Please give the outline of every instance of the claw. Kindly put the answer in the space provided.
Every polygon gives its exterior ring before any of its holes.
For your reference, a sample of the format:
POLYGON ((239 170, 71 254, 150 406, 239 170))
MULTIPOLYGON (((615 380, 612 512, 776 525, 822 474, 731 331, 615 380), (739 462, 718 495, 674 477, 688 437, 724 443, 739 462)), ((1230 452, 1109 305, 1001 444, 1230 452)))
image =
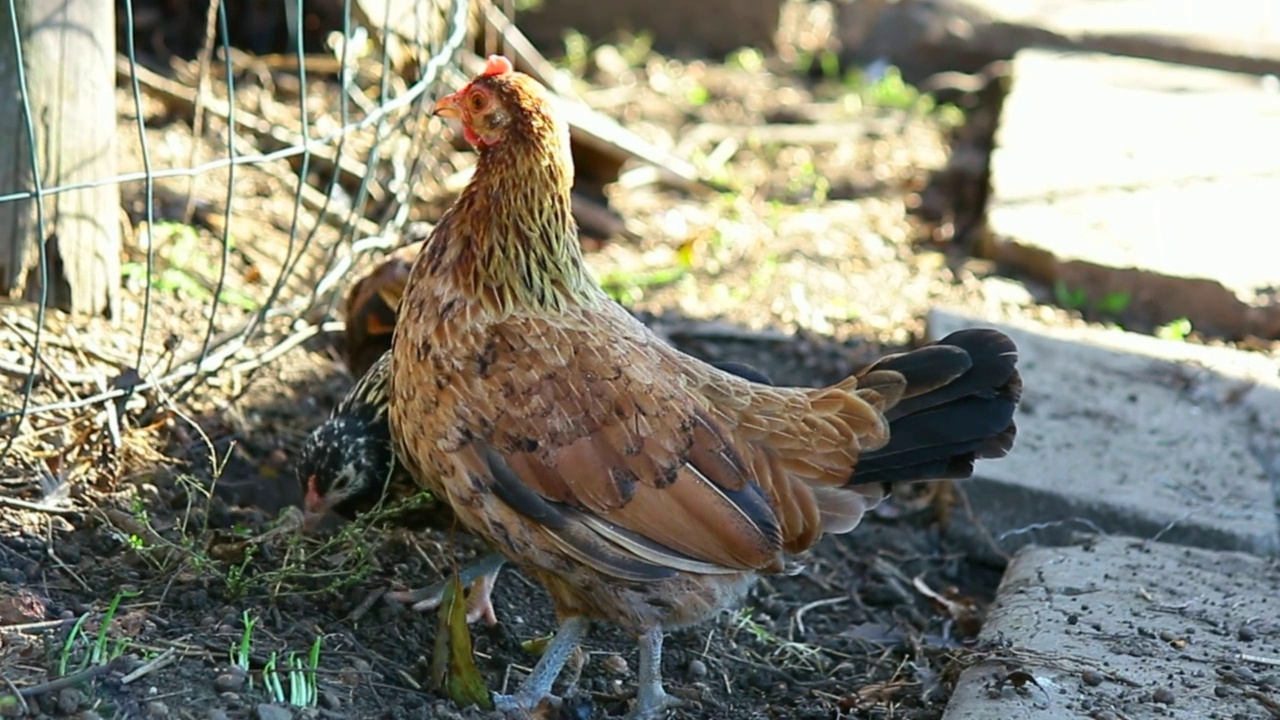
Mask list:
POLYGON ((561 698, 555 695, 548 695, 536 698, 524 696, 518 693, 506 695, 495 693, 492 696, 495 710, 503 712, 518 712, 525 717, 532 717, 537 709, 542 706, 558 707, 562 702, 561 698))
MULTIPOLYGON (((495 625, 497 620, 491 597, 498 575, 504 562, 501 556, 491 554, 474 563, 463 568, 459 574, 464 583, 468 583, 469 590, 466 601, 467 612, 466 620, 469 625, 483 618, 488 625, 495 625)), ((442 581, 426 587, 412 590, 387 592, 386 598, 394 602, 409 604, 413 610, 420 612, 430 611, 439 607, 443 599, 446 581, 442 581)))

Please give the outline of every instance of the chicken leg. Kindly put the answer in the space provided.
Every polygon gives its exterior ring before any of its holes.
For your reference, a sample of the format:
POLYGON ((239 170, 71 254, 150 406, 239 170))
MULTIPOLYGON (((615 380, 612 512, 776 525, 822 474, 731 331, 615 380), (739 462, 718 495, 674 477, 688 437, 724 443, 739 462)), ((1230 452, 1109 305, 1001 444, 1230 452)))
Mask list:
POLYGON ((573 652, 585 637, 590 623, 587 618, 580 616, 570 616, 562 621, 554 637, 548 644, 533 670, 515 693, 511 695, 494 694, 493 698, 496 709, 505 711, 518 710, 529 713, 546 697, 551 697, 552 686, 573 652))
MULTIPOLYGON (((487 625, 495 625, 497 621, 491 598, 491 594, 505 559, 500 554, 490 553, 459 570, 460 581, 469 588, 466 600, 467 615, 466 620, 468 624, 484 619, 487 625)), ((410 604, 413 610, 423 612, 433 610, 442 604, 445 588, 450 579, 446 579, 426 587, 413 590, 388 592, 386 596, 390 601, 410 604)))
POLYGON ((667 694, 663 688, 661 676, 661 666, 664 632, 659 626, 648 630, 639 636, 638 641, 639 649, 637 689, 637 699, 634 708, 628 716, 628 720, 657 720, 665 715, 666 710, 680 704, 679 700, 667 694))

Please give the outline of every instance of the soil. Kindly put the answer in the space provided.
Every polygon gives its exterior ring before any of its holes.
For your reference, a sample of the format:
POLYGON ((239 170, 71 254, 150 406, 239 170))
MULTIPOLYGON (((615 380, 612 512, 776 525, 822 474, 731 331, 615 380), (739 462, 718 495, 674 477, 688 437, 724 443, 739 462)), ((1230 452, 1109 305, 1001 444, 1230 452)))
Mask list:
MULTIPOLYGON (((52 414, 26 430, 42 440, 18 443, 0 467, 0 494, 32 506, 0 505, 0 716, 96 718, 488 718, 439 698, 426 681, 438 620, 381 599, 385 589, 424 586, 478 552, 469 538, 369 526, 337 528, 327 540, 294 533, 289 512, 301 499, 289 464, 300 443, 351 383, 334 350, 342 335, 330 331, 240 373, 221 373, 175 404, 146 394, 148 411, 118 443, 102 430, 105 414, 52 414), (319 637, 318 704, 303 711, 272 702, 261 673, 272 656, 305 658, 319 637), (254 619, 248 677, 230 663, 248 617, 254 619), (5 697, 6 687, 25 690, 25 706, 5 697), (60 688, 63 673, 79 680, 60 688)), ((1022 315, 1064 325, 1083 320, 1046 304, 1051 292, 1001 277, 950 242, 958 212, 938 199, 935 180, 947 171, 954 129, 942 114, 864 102, 856 89, 800 74, 782 57, 765 58, 763 67, 673 60, 629 46, 605 46, 583 68, 585 98, 658 144, 711 165, 734 192, 700 198, 657 185, 606 188, 611 204, 638 238, 592 245, 589 261, 621 298, 676 345, 702 358, 751 362, 781 383, 816 385, 839 378, 861 361, 922 342, 926 311, 943 304, 993 320, 1022 315)), ((687 701, 680 718, 938 718, 949 694, 950 662, 976 633, 1003 568, 973 560, 946 531, 956 494, 945 488, 907 488, 853 533, 819 543, 805 573, 762 581, 741 611, 669 636, 663 667, 668 690, 687 701)), ((232 213, 237 237, 254 239, 229 255, 228 287, 261 303, 286 255, 294 195, 278 175, 250 165, 235 182, 246 209, 232 213)), ((551 609, 542 588, 507 568, 495 591, 500 624, 473 628, 478 667, 494 690, 512 686, 537 659, 521 645, 554 631, 551 609)), ((53 357, 68 361, 36 385, 35 403, 56 402, 71 384, 84 396, 127 374, 129 346, 111 324, 91 322, 69 336, 55 323, 53 357), (112 360, 86 381, 67 374, 85 355, 112 360)), ((579 678, 555 718, 621 716, 634 692, 636 655, 633 641, 608 628, 594 630, 579 678)), ((150 342, 179 354, 251 316, 233 305, 210 326, 207 292, 156 290, 150 342)), ((221 257, 219 214, 228 177, 214 172, 196 182, 195 244, 175 250, 179 237, 164 240, 169 257, 199 251, 206 267, 221 257)), ((186 164, 192 144, 206 143, 205 158, 225 155, 225 146, 195 137, 163 104, 143 109, 161 159, 186 164)), ((156 220, 182 220, 187 186, 168 182, 156 220)), ((145 289, 127 283, 120 325, 138 327, 145 289)), ((4 375, 4 408, 17 407, 24 375, 4 375)), ((132 95, 121 91, 122 138, 136 132, 132 95)), ((137 184, 123 188, 134 228, 142 220, 137 184)), ((315 285, 304 263, 288 285, 296 295, 315 285)), ((6 315, 20 331, 35 315, 15 306, 6 315)), ((286 337, 292 326, 280 320, 264 334, 286 337)), ((5 352, 23 359, 23 345, 12 339, 5 352)))

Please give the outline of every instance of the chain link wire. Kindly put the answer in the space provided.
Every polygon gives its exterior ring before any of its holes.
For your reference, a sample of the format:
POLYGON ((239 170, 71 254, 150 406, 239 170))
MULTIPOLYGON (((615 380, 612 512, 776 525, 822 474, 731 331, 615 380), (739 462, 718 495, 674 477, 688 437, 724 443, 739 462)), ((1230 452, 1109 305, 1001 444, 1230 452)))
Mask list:
POLYGON ((102 437, 119 449, 121 428, 147 424, 164 407, 172 407, 208 386, 242 388, 251 376, 312 337, 342 328, 332 312, 349 273, 370 255, 396 247, 407 223, 425 219, 421 210, 447 196, 446 185, 460 170, 447 128, 431 117, 429 102, 464 78, 459 65, 473 15, 468 0, 331 0, 341 18, 318 53, 313 28, 316 0, 250 0, 233 4, 242 12, 252 5, 283 5, 291 51, 251 55, 232 43, 250 20, 231 16, 230 0, 211 0, 196 60, 170 59, 168 69, 138 48, 139 17, 172 8, 161 0, 121 0, 116 3, 121 40, 116 61, 117 143, 134 143, 134 166, 114 176, 52 185, 35 138, 41 119, 31 101, 18 0, 0 0, 7 4, 10 56, 0 60, 16 69, 31 177, 29 187, 0 187, 0 203, 32 203, 35 216, 34 296, 24 301, 0 300, 0 482, 37 453, 42 436, 102 437), (68 317, 49 307, 52 270, 50 198, 109 184, 119 184, 126 215, 122 245, 126 308, 112 320, 68 317))

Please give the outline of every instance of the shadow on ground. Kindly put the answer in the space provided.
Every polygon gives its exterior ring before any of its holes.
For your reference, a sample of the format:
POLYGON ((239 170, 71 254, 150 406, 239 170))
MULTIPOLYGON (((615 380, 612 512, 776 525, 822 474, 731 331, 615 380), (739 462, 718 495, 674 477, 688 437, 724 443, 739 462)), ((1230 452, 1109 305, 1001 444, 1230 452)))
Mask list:
MULTIPOLYGON (((232 407, 197 422, 224 462, 211 501, 209 447, 193 429, 172 432, 168 454, 179 459, 175 467, 142 469, 118 487, 92 489, 93 511, 53 515, 8 511, 0 527, 0 655, 7 679, 24 688, 85 666, 84 682, 30 694, 28 704, 51 716, 68 717, 88 708, 102 717, 257 717, 256 705, 272 701, 260 674, 274 653, 281 664, 290 652, 303 656, 320 636, 319 703, 328 717, 486 717, 477 711, 458 712, 427 689, 426 670, 437 626, 434 614, 420 615, 380 599, 385 588, 425 585, 479 550, 469 537, 347 525, 323 544, 276 525, 281 510, 299 502, 289 462, 299 443, 351 383, 320 340, 285 365, 293 384, 251 386, 232 407), (255 618, 248 677, 231 667, 231 649, 244 635, 244 618, 255 618), (88 662, 98 630, 105 629, 106 646, 124 656, 104 673, 88 662), (167 652, 172 661, 125 685, 124 675, 167 652), (127 590, 114 617, 104 615, 112 598, 127 590), (84 616, 83 633, 69 641, 75 622, 84 616)), ((744 610, 671 636, 664 667, 670 689, 691 701, 678 717, 765 717, 781 711, 794 718, 828 718, 837 710, 892 708, 899 718, 938 718, 947 694, 937 679, 961 640, 977 631, 980 606, 990 599, 1002 567, 974 563, 949 542, 937 519, 945 497, 908 497, 848 536, 823 541, 804 574, 763 581, 744 610), (951 618, 920 587, 953 597, 973 613, 951 618)), ((816 385, 837 379, 885 349, 856 339, 839 345, 819 337, 753 333, 740 327, 666 315, 644 319, 687 352, 709 360, 736 360, 760 367, 779 382, 816 385)), ((499 625, 474 629, 479 668, 495 689, 516 681, 536 660, 523 645, 553 630, 550 604, 542 590, 516 572, 506 570, 495 594, 499 625)), ((575 690, 583 717, 618 715, 634 692, 634 644, 612 629, 597 629, 575 690)))

